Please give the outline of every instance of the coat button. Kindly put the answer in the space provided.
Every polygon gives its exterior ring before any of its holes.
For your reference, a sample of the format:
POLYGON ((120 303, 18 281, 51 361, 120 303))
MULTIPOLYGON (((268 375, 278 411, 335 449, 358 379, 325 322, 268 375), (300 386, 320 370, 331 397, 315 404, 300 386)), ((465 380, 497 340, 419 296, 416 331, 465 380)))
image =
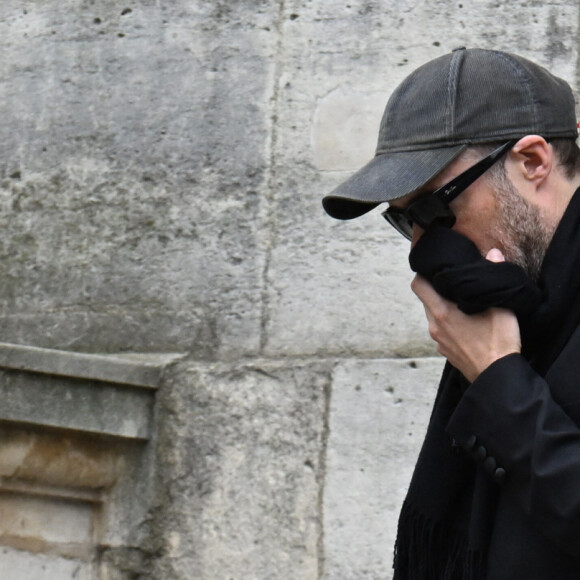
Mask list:
POLYGON ((496 464, 496 460, 492 457, 487 457, 484 462, 484 468, 488 474, 494 476, 495 474, 496 469, 497 465, 496 464))
POLYGON ((487 456, 487 451, 485 447, 483 446, 479 446, 476 452, 476 458, 479 460, 483 461, 487 456))
POLYGON ((502 468, 497 468, 494 473, 494 478, 497 483, 502 483, 505 478, 506 474, 506 471, 502 468))
POLYGON ((464 443, 463 445, 463 449, 467 452, 471 451, 474 449, 477 442, 477 439, 475 435, 471 435, 464 443))

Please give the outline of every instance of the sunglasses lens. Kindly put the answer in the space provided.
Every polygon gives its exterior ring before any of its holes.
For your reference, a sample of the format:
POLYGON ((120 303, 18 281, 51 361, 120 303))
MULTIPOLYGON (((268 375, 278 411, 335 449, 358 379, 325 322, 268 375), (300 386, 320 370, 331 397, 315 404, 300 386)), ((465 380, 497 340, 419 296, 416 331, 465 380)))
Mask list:
POLYGON ((418 224, 422 229, 427 229, 431 224, 436 223, 451 228, 455 222, 455 216, 446 203, 437 197, 431 194, 420 198, 403 211, 396 208, 390 207, 383 213, 383 217, 400 233, 406 238, 411 240, 413 235, 413 224, 418 224))
POLYGON ((435 195, 426 195, 410 205, 406 210, 412 223, 416 223, 425 229, 435 222, 446 227, 452 227, 455 222, 455 216, 447 204, 435 195))
POLYGON ((401 211, 394 208, 389 208, 383 213, 383 217, 400 233, 409 240, 412 240, 413 230, 413 222, 401 211))

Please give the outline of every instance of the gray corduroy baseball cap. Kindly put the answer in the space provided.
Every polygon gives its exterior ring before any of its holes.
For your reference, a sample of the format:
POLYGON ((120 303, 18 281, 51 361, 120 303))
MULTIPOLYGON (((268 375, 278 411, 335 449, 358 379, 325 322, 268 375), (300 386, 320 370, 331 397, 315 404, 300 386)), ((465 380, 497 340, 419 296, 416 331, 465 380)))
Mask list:
POLYGON ((323 199, 323 207, 329 215, 338 219, 350 219, 360 216, 382 203, 399 198, 420 188, 441 171, 471 144, 502 141, 535 134, 548 138, 563 137, 576 138, 578 134, 574 99, 570 86, 542 67, 524 58, 500 51, 461 48, 424 64, 413 72, 397 87, 388 101, 382 118, 375 157, 367 164, 323 199))

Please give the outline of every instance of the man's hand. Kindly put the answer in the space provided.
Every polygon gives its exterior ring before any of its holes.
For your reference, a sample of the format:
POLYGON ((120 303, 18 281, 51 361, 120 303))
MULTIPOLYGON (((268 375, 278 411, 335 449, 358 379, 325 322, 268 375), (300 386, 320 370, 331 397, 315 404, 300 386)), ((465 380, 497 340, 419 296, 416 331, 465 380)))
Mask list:
MULTIPOLYGON (((516 316, 511 311, 497 308, 489 309, 479 314, 467 315, 460 311, 457 306, 441 297, 423 277, 417 275, 411 285, 413 291, 423 303, 428 321, 430 335, 438 343, 438 351, 471 382, 492 363, 502 357, 521 350, 520 332, 516 316)), ((498 262, 505 260, 499 250, 493 249, 485 256, 489 260, 498 262)))

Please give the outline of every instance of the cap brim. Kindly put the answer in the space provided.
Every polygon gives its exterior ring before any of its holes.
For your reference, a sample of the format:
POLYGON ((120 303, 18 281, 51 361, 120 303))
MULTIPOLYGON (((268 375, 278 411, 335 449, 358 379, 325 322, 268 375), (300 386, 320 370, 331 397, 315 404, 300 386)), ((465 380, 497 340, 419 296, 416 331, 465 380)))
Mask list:
POLYGON ((402 197, 422 187, 457 157, 468 145, 462 144, 457 146, 425 150, 391 152, 379 155, 335 189, 327 196, 323 198, 323 207, 328 214, 335 218, 345 220, 356 218, 371 210, 382 203, 402 197))

